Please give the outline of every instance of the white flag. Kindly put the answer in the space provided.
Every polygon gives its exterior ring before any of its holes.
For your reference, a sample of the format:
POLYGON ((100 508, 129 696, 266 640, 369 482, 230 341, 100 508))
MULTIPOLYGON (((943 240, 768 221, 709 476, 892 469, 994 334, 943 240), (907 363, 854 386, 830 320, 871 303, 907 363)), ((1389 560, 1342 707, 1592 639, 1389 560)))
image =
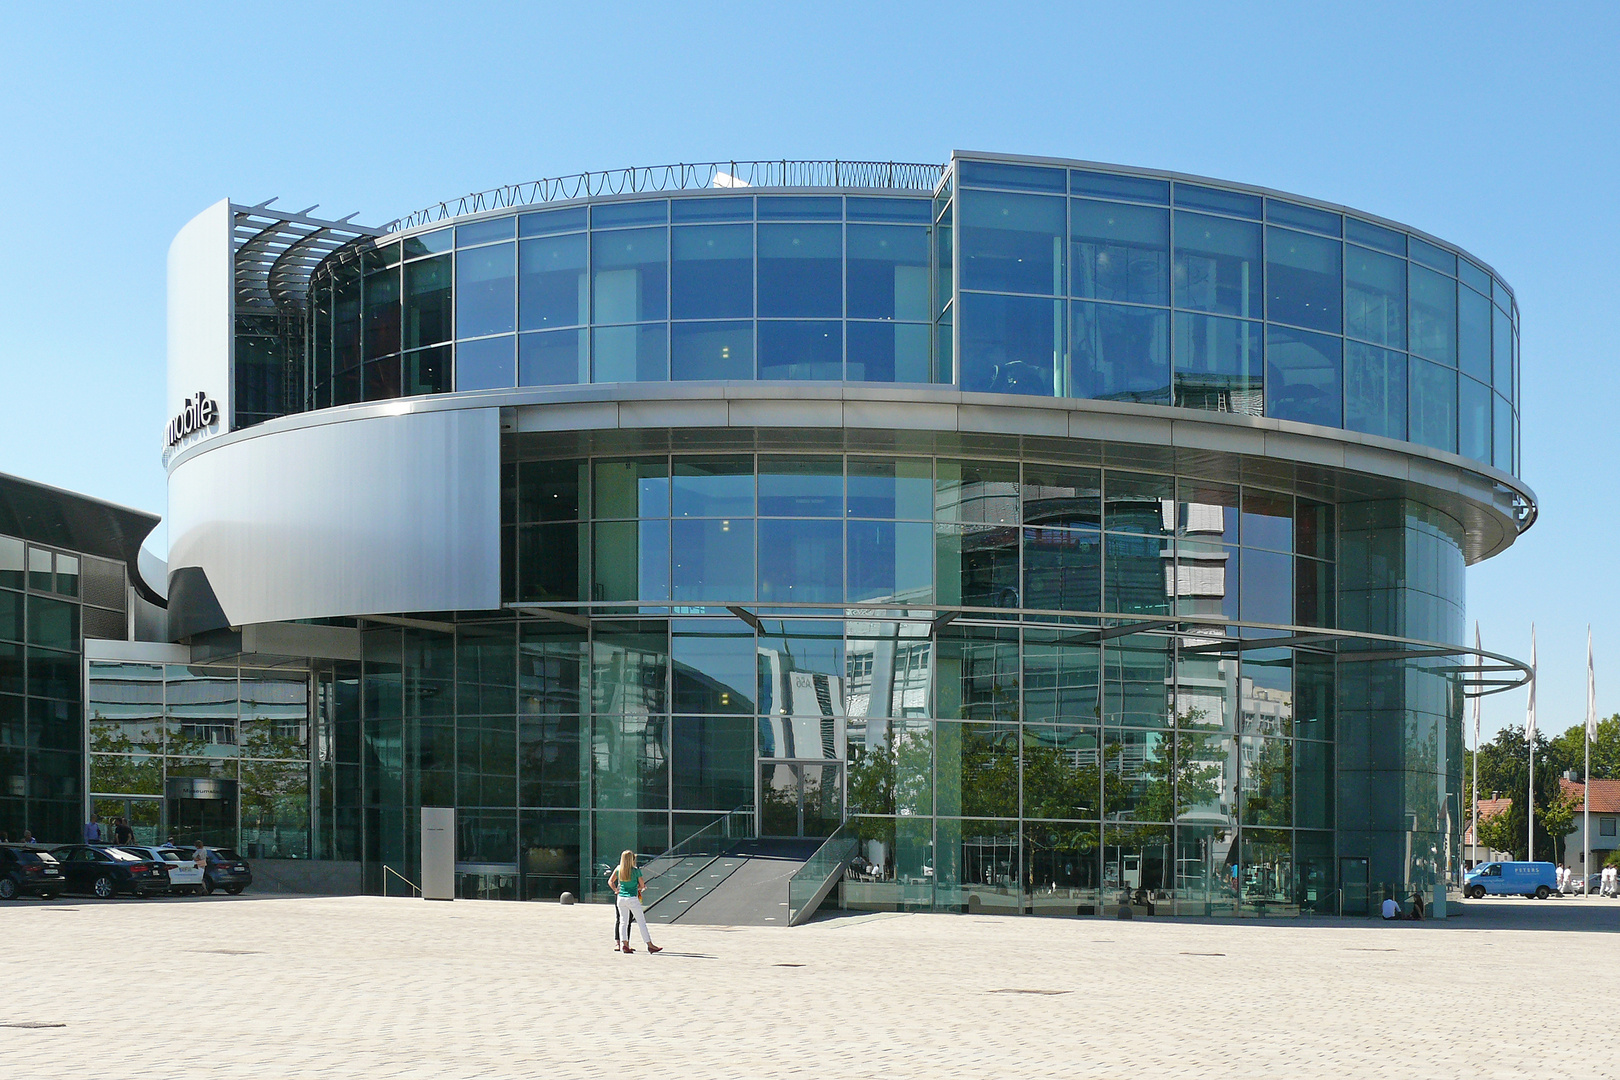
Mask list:
POLYGON ((1533 747, 1534 740, 1536 735, 1536 692, 1537 662, 1536 639, 1534 624, 1532 624, 1532 654, 1531 658, 1526 730, 1526 741, 1533 747))
MULTIPOLYGON (((1481 725, 1481 698, 1477 693, 1473 700, 1473 726, 1474 744, 1477 752, 1480 743, 1481 725)), ((1480 653, 1481 645, 1478 621, 1476 621, 1476 654, 1480 653)), ((1483 657, 1476 655, 1476 662, 1482 663, 1483 657)))
POLYGON ((1593 660, 1591 629, 1589 624, 1588 633, 1588 673, 1586 730, 1588 739, 1597 739, 1597 715, 1595 699, 1595 676, 1593 660))

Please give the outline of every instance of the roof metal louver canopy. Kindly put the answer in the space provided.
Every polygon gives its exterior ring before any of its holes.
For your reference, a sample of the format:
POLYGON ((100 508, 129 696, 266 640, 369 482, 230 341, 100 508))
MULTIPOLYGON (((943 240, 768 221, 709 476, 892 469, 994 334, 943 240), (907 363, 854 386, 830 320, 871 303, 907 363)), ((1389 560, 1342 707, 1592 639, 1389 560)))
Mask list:
POLYGON ((381 230, 351 223, 354 213, 333 221, 310 216, 314 205, 296 213, 271 209, 274 198, 253 206, 232 204, 235 298, 238 310, 253 309, 280 311, 289 307, 301 311, 305 306, 310 273, 321 260, 341 246, 361 237, 381 235, 381 230))

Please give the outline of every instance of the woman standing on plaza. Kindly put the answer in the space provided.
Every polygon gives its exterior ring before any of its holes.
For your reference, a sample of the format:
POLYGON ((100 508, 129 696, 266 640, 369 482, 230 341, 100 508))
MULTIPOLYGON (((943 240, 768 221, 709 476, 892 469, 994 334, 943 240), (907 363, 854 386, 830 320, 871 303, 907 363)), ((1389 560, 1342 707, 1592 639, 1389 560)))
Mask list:
POLYGON ((643 938, 649 953, 661 952, 660 948, 652 943, 640 897, 643 885, 642 875, 636 864, 635 854, 629 850, 622 851, 619 867, 609 876, 609 887, 617 890, 617 902, 621 924, 620 950, 626 954, 636 951, 629 945, 630 921, 633 916, 640 927, 643 938))

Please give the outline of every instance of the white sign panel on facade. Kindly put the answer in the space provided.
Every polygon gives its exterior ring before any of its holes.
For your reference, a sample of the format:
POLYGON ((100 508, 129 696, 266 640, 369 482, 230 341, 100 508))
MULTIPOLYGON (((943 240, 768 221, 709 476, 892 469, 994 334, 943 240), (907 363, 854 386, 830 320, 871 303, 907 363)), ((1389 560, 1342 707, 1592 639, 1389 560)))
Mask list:
POLYGON ((177 233, 168 252, 167 365, 166 425, 162 443, 165 460, 175 451, 200 439, 229 430, 232 395, 232 378, 234 273, 231 204, 227 198, 202 211, 177 233))

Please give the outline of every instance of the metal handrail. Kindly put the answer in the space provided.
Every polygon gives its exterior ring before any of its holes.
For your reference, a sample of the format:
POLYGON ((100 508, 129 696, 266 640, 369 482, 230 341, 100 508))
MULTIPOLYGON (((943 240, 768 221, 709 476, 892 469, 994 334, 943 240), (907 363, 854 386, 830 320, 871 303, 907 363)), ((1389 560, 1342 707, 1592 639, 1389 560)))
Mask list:
POLYGON ((667 865, 655 873, 644 878, 644 905, 649 909, 684 885, 722 854, 733 840, 752 838, 754 809, 751 805, 742 805, 717 819, 691 836, 648 861, 648 868, 658 861, 667 861, 667 865), (688 859, 702 860, 696 864, 686 863, 688 859), (684 867, 685 873, 677 872, 684 867))
POLYGON ((818 908, 828 889, 830 879, 842 876, 859 848, 859 838, 851 834, 851 823, 847 820, 831 834, 790 878, 788 883, 789 905, 789 926, 798 925, 818 908))
MULTIPOLYGON (((381 864, 385 874, 391 874, 403 882, 418 895, 422 895, 422 890, 416 885, 403 875, 386 864, 381 864)), ((386 883, 387 879, 385 875, 384 884, 384 893, 386 896, 386 883)))
POLYGON ((676 164, 582 173, 498 187, 440 202, 383 225, 382 232, 396 232, 455 217, 485 211, 588 197, 672 191, 753 187, 784 188, 846 188, 934 192, 947 167, 943 164, 829 160, 781 160, 765 161, 734 161, 676 164))

